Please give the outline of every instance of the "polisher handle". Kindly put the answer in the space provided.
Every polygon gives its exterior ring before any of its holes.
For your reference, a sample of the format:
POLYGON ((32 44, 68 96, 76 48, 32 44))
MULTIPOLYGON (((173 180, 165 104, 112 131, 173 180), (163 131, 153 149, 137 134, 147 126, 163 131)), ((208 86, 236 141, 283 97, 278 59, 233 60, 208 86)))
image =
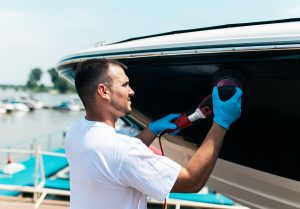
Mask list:
POLYGON ((209 95, 207 96, 203 99, 198 107, 201 111, 204 114, 205 118, 210 118, 212 116, 213 112, 212 109, 213 111, 212 99, 212 95, 209 95))
POLYGON ((187 127, 191 126, 197 122, 202 119, 208 118, 212 116, 212 97, 213 96, 209 95, 205 97, 198 106, 197 108, 192 111, 182 113, 180 117, 175 120, 174 122, 177 126, 177 129, 169 130, 167 130, 167 133, 171 133, 179 129, 187 128, 187 127))

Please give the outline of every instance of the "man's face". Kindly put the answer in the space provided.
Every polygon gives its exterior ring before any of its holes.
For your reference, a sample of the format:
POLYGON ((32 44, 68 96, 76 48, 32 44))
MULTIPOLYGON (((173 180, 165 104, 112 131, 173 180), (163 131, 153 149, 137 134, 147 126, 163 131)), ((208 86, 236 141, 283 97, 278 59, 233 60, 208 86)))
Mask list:
POLYGON ((112 79, 112 86, 110 87, 111 93, 111 104, 114 109, 122 116, 130 113, 132 109, 131 108, 131 98, 134 94, 134 92, 129 85, 129 80, 124 71, 120 66, 115 65, 111 65, 110 67, 109 74, 112 79))

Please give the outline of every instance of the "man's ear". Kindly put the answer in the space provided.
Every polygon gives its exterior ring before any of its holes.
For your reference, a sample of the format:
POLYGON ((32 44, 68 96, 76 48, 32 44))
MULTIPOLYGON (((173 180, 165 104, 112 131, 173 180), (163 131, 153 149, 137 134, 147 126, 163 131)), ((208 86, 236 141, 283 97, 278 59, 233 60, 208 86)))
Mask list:
POLYGON ((108 88, 108 87, 103 84, 99 84, 97 90, 97 94, 99 95, 104 99, 109 100, 110 98, 110 92, 108 88))

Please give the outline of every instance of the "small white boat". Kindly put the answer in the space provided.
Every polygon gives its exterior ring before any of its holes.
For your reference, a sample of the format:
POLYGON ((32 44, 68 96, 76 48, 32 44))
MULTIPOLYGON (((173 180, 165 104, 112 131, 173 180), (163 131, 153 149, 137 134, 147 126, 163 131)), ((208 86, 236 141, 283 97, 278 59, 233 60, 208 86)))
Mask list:
POLYGON ((28 112, 30 109, 27 105, 20 101, 16 98, 13 98, 9 99, 3 100, 3 103, 7 105, 11 108, 12 106, 13 110, 17 111, 28 112))
POLYGON ((5 110, 5 113, 9 113, 13 111, 14 111, 15 107, 14 109, 14 105, 0 101, 0 108, 5 110))
POLYGON ((61 104, 54 107, 55 109, 68 110, 75 111, 79 111, 81 110, 81 106, 72 100, 66 100, 68 101, 63 101, 61 104))
POLYGON ((20 101, 28 106, 29 108, 34 109, 40 109, 44 107, 44 104, 40 101, 39 101, 30 95, 28 96, 29 95, 24 95, 20 97, 20 101))

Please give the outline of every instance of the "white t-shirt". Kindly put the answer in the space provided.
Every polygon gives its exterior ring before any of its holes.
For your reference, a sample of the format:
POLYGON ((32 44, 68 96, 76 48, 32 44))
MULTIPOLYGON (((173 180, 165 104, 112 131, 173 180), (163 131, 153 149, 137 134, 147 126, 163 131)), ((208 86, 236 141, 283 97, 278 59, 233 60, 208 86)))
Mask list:
POLYGON ((140 139, 116 133, 114 128, 104 123, 87 120, 83 118, 71 128, 66 137, 66 153, 70 168, 70 188, 71 192, 70 203, 70 209, 147 209, 147 195, 162 202, 167 197, 175 182, 179 173, 181 166, 167 157, 160 156, 153 154, 145 144, 140 139))

